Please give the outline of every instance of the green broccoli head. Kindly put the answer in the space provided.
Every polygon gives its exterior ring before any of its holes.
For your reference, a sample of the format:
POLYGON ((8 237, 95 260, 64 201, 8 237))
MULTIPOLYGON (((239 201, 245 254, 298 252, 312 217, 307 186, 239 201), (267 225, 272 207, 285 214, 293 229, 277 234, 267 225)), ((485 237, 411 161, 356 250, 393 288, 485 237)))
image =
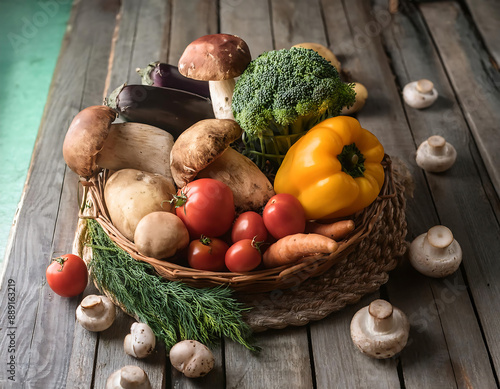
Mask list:
POLYGON ((329 117, 338 115, 344 106, 351 106, 355 100, 355 94, 352 84, 347 84, 342 82, 335 67, 313 50, 293 47, 294 48, 265 52, 252 61, 236 83, 233 96, 232 105, 233 113, 236 120, 244 130, 249 140, 266 136, 296 134, 306 131, 321 121, 329 117))

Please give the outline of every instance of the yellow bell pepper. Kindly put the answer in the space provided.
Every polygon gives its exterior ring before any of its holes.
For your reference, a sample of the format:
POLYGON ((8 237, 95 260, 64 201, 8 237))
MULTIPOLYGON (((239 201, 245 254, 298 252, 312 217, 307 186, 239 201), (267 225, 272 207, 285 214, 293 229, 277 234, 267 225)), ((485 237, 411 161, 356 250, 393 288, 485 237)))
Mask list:
POLYGON ((374 135, 362 127, 356 119, 348 116, 339 116, 327 119, 312 128, 289 149, 275 177, 274 188, 276 193, 288 193, 294 195, 300 201, 304 208, 308 219, 327 219, 347 216, 363 209, 372 203, 378 196, 384 181, 384 170, 381 162, 384 156, 384 148, 374 135))

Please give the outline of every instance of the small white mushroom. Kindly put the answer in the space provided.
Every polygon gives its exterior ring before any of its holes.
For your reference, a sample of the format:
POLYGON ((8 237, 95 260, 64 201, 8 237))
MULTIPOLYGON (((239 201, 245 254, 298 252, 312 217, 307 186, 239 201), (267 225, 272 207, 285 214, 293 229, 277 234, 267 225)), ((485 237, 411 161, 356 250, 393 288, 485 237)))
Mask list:
POLYGON ((456 149, 441 136, 437 135, 434 135, 430 137, 419 146, 416 153, 416 162, 419 167, 429 172, 442 172, 448 170, 455 162, 457 155, 456 149))
POLYGON ((405 314, 385 300, 378 299, 373 301, 370 305, 359 310, 352 319, 350 328, 351 332, 351 337, 354 343, 362 353, 374 358, 381 359, 389 358, 400 352, 406 344, 408 339, 410 324, 405 314))
POLYGON ((434 86, 432 82, 426 79, 421 79, 421 80, 408 83, 403 89, 403 97, 405 101, 410 107, 418 109, 422 109, 428 107, 434 103, 438 97, 438 93, 434 86))
POLYGON ((149 379, 146 373, 142 369, 137 366, 127 365, 116 371, 109 376, 106 382, 105 389, 151 389, 152 387, 149 379))
POLYGON ((156 339, 154 334, 151 328, 147 324, 135 322, 131 327, 131 333, 126 336, 124 340, 124 350, 127 354, 139 359, 145 358, 152 353, 155 347, 156 343, 156 339))
POLYGON ((93 332, 99 332, 108 329, 114 322, 116 314, 116 308, 109 298, 104 296, 92 295, 87 295, 81 302, 76 311, 76 317, 81 326, 86 329, 93 332))
POLYGON ((460 266, 462 259, 462 251, 460 245, 454 238, 450 229, 440 224, 429 229, 427 233, 422 234, 413 240, 409 249, 409 258, 410 262, 415 269, 426 276, 437 278, 445 277, 455 272, 460 266))
POLYGON ((206 346, 199 342, 194 340, 184 340, 174 345, 171 349, 169 355, 172 366, 179 371, 183 373, 186 377, 195 378, 204 376, 212 370, 214 366, 214 357, 211 351, 206 346))

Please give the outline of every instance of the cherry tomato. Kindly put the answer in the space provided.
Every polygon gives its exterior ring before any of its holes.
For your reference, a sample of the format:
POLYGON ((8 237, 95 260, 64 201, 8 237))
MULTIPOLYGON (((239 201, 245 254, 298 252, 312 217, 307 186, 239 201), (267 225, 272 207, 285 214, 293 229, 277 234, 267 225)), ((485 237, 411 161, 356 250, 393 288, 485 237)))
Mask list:
POLYGON ((55 293, 63 297, 73 297, 82 293, 86 288, 88 280, 88 272, 87 267, 83 259, 78 256, 71 254, 67 254, 54 259, 53 260, 46 270, 46 276, 48 284, 55 293))
POLYGON ((233 194, 230 188, 222 182, 211 178, 203 178, 191 182, 179 191, 175 199, 176 214, 184 223, 190 233, 192 238, 197 238, 202 235, 214 237, 221 236, 230 229, 235 216, 235 211, 233 194))
POLYGON ((223 240, 215 238, 210 238, 203 236, 200 239, 194 240, 190 243, 188 250, 188 262, 191 267, 198 270, 217 271, 221 271, 225 270, 225 254, 229 247, 223 240))
POLYGON ((256 268, 261 262, 262 257, 257 242, 253 239, 244 239, 238 241, 228 248, 225 257, 225 263, 227 268, 232 272, 247 272, 256 268))
POLYGON ((304 209, 299 200, 292 195, 285 193, 279 193, 270 198, 263 211, 263 220, 266 227, 269 232, 274 238, 279 239, 285 236, 304 232, 306 223, 306 218, 304 209))
POLYGON ((259 242, 263 242, 267 240, 268 234, 267 230, 264 224, 262 216, 255 212, 251 211, 247 211, 238 216, 235 221, 232 228, 231 234, 231 238, 233 243, 243 239, 251 239, 255 238, 259 242))

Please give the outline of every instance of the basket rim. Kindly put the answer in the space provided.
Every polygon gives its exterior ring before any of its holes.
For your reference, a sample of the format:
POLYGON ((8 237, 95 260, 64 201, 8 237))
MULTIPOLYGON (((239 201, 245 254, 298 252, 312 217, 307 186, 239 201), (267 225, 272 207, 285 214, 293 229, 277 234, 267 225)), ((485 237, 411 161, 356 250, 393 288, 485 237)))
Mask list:
POLYGON ((370 206, 346 219, 352 218, 355 222, 355 229, 348 236, 338 243, 338 248, 336 252, 328 254, 318 254, 305 258, 299 262, 274 268, 257 270, 246 273, 205 271, 188 267, 166 260, 160 260, 142 255, 136 249, 134 243, 125 238, 112 223, 104 199, 104 187, 111 173, 108 169, 102 171, 88 181, 82 183, 84 188, 84 200, 79 215, 81 219, 91 218, 97 221, 115 244, 137 260, 151 264, 159 275, 170 281, 184 281, 193 286, 202 287, 222 285, 228 286, 239 291, 260 292, 283 288, 292 278, 296 284, 297 274, 305 280, 323 273, 347 256, 363 238, 369 235, 387 204, 397 195, 391 157, 386 154, 382 162, 385 173, 384 182, 377 198, 370 206), (87 203, 85 212, 81 211, 87 203))

